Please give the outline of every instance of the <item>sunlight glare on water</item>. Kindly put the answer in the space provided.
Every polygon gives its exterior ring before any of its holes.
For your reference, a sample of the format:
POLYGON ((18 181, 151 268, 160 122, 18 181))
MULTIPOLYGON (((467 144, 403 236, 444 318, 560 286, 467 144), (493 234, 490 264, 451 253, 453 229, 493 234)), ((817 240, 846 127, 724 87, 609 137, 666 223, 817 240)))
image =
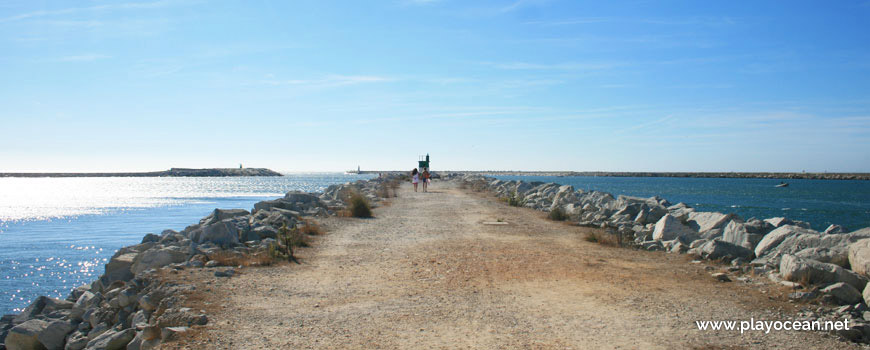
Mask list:
POLYGON ((328 185, 370 178, 374 175, 325 174, 295 174, 279 177, 176 178, 171 177, 131 178, 118 177, 90 178, 0 178, 0 285, 0 314, 19 312, 40 294, 64 299, 72 288, 91 282, 104 272, 104 265, 119 247, 139 243, 145 233, 159 233, 165 229, 179 230, 198 221, 216 208, 241 208, 249 210, 258 201, 279 197, 292 190, 310 192, 321 191, 328 185))

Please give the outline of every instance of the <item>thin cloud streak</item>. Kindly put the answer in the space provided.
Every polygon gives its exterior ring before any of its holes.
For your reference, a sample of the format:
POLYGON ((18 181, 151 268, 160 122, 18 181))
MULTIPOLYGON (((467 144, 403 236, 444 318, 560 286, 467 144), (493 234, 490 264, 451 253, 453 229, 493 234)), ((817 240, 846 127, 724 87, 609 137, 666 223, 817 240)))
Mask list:
POLYGON ((335 87, 373 83, 380 83, 396 81, 394 78, 377 76, 357 75, 329 75, 322 78, 314 79, 301 79, 279 80, 264 80, 260 82, 263 84, 277 86, 285 86, 283 85, 296 86, 323 87, 335 87))
POLYGON ((12 22, 35 18, 68 14, 83 12, 98 11, 120 10, 143 9, 147 9, 160 8, 184 2, 192 2, 190 1, 168 0, 160 0, 151 2, 134 2, 111 4, 98 5, 87 7, 80 7, 51 10, 43 10, 24 13, 4 18, 0 18, 0 23, 12 22))
POLYGON ((83 54, 81 55, 74 55, 62 57, 54 60, 60 62, 88 62, 112 58, 112 56, 100 54, 83 54))

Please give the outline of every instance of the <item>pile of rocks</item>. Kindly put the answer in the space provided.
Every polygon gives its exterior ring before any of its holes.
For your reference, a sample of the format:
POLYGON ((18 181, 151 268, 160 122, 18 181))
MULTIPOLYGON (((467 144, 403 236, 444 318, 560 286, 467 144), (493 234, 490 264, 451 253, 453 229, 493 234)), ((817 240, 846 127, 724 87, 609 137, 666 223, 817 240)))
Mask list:
POLYGON ((331 209, 344 209, 347 205, 347 201, 351 194, 358 193, 373 203, 377 202, 386 197, 384 192, 389 190, 391 184, 400 181, 400 175, 392 174, 384 174, 381 176, 368 180, 359 180, 355 182, 342 184, 332 185, 323 191, 319 198, 331 209))
MULTIPOLYGON (((180 232, 165 230, 160 235, 146 234, 141 243, 119 249, 105 266, 105 273, 89 285, 77 288, 64 300, 40 296, 19 315, 4 315, 0 320, 0 349, 64 349, 69 350, 92 349, 154 349, 163 341, 172 339, 192 326, 206 324, 208 319, 204 312, 183 307, 185 294, 196 289, 191 285, 179 285, 161 282, 157 275, 160 270, 178 270, 188 268, 207 268, 221 266, 217 256, 247 256, 268 251, 270 245, 275 243, 280 228, 284 225, 293 228, 302 221, 304 216, 321 216, 332 215, 331 206, 343 207, 339 194, 350 189, 363 193, 371 199, 379 183, 388 180, 379 178, 372 181, 362 181, 351 184, 332 186, 323 193, 290 192, 281 198, 256 203, 251 212, 241 209, 222 210, 217 208, 209 215, 180 232)), ((216 270, 216 277, 231 277, 234 270, 216 270)))
POLYGON ((551 183, 516 181, 505 181, 478 175, 448 174, 445 178, 460 182, 470 187, 489 191, 500 197, 509 198, 523 206, 542 211, 563 210, 569 218, 580 225, 602 228, 613 234, 621 235, 640 249, 692 254, 701 258, 731 263, 742 270, 765 274, 771 279, 795 288, 807 288, 807 291, 792 293, 795 299, 816 300, 828 305, 838 305, 835 311, 852 320, 860 331, 850 333, 849 338, 858 341, 870 342, 870 312, 864 314, 870 301, 870 288, 867 283, 870 276, 870 234, 870 227, 849 233, 839 225, 831 225, 823 232, 814 231, 808 223, 781 217, 764 219, 744 219, 737 215, 714 212, 700 212, 683 203, 672 204, 659 197, 644 198, 612 195, 604 192, 576 190, 571 186, 551 183))

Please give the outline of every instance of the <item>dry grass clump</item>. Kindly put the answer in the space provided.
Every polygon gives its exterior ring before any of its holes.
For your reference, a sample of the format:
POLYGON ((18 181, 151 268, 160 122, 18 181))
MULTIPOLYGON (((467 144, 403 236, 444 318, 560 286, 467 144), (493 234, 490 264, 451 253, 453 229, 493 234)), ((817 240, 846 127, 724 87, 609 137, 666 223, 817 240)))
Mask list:
POLYGON ((251 254, 244 254, 232 251, 223 250, 213 254, 208 258, 211 260, 216 261, 223 266, 267 266, 273 264, 273 257, 267 252, 258 252, 251 254))
POLYGON ((371 218, 372 216, 371 206, 368 201, 365 197, 358 193, 354 193, 349 200, 349 204, 348 209, 351 216, 358 218, 371 218))
POLYGON ((587 232, 584 236, 584 240, 588 242, 597 243, 602 245, 609 246, 617 247, 621 246, 621 241, 617 235, 612 234, 598 230, 597 230, 587 232))
POLYGON ((297 228, 301 234, 312 236, 320 235, 325 234, 320 226, 315 220, 306 218, 302 220, 301 225, 298 225, 297 228))
POLYGON ((565 211, 561 207, 557 207, 550 211, 548 215, 548 218, 554 221, 564 221, 568 219, 568 216, 565 211))

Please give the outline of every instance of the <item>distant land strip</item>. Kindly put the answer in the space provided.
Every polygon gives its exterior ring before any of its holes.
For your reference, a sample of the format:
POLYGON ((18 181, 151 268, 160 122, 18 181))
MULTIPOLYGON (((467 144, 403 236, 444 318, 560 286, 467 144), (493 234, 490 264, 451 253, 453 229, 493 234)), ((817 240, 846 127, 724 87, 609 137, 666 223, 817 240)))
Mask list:
POLYGON ((0 177, 28 177, 32 178, 39 177, 227 177, 250 176, 283 176, 282 174, 266 168, 210 168, 202 169, 180 168, 172 168, 166 171, 146 172, 128 172, 106 173, 0 173, 0 177))
MULTIPOLYGON (((606 177, 668 177, 691 178, 746 178, 779 179, 785 180, 790 179, 848 180, 870 180, 870 173, 813 173, 773 172, 618 172, 596 171, 581 172, 569 171, 434 171, 438 173, 455 173, 476 174, 490 176, 579 176, 606 177)), ((361 174, 396 173, 400 171, 361 171, 361 174)))

